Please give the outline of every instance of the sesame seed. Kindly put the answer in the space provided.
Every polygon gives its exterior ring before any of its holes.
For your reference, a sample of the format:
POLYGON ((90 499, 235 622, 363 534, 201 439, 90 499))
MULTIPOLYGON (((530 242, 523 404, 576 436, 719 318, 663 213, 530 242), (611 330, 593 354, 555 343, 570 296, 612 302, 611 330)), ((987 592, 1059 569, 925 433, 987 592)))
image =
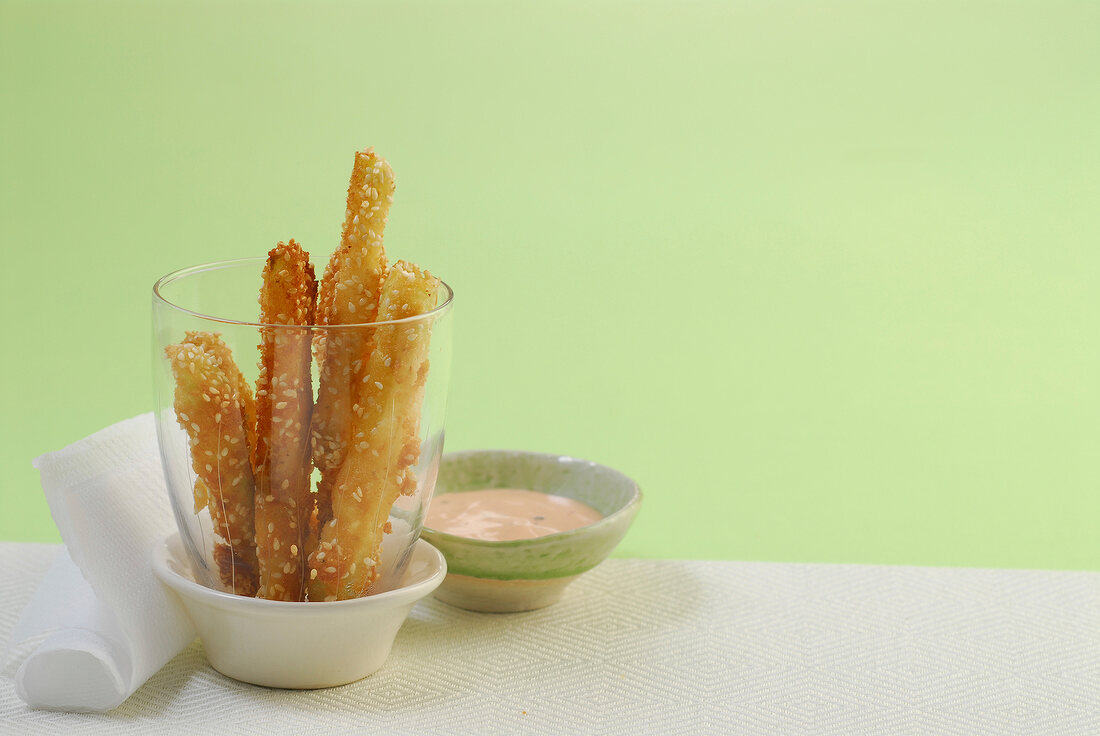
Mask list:
POLYGON ((317 578, 318 572, 315 568, 310 570, 310 579, 313 580, 317 578))

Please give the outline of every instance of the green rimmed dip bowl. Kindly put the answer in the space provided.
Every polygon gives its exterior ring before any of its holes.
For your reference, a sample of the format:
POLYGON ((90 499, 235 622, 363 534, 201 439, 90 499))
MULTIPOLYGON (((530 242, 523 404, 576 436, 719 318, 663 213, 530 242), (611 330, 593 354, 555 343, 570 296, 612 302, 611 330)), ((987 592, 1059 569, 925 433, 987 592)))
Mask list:
POLYGON ((447 603, 469 610, 489 612, 513 612, 539 609, 558 601, 567 586, 578 576, 603 561, 624 537, 640 506, 642 495, 635 481, 612 468, 572 457, 520 451, 485 450, 443 454, 434 495, 498 488, 524 489, 571 498, 589 505, 604 516, 598 521, 576 529, 535 538, 510 541, 488 541, 454 535, 424 526, 421 536, 442 552, 448 563, 448 574, 434 596, 447 603))

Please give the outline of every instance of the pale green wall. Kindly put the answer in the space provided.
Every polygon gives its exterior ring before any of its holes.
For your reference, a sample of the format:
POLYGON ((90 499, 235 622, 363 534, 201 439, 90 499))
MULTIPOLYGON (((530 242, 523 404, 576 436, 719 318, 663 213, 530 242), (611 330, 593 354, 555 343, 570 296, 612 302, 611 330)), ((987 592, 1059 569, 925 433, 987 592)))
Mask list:
POLYGON ((1100 5, 1092 2, 856 1, 605 2, 589 0, 344 3, 87 3, 6 1, 0 4, 0 289, 6 335, 0 368, 0 540, 57 540, 29 460, 112 422, 150 409, 149 288, 161 273, 205 260, 262 254, 279 239, 295 236, 323 262, 337 238, 352 150, 372 144, 394 164, 399 184, 387 239, 390 255, 419 261, 452 283, 458 293, 448 448, 508 447, 574 454, 614 465, 640 480, 648 499, 620 555, 1100 569, 1096 528, 1100 502, 1100 298, 1100 5))

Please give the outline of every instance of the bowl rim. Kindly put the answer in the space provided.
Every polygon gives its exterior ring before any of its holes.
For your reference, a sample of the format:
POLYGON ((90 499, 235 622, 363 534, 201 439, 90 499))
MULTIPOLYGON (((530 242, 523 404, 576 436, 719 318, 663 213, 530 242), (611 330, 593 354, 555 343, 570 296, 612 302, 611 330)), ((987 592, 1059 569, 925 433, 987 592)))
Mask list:
POLYGON ((181 596, 191 600, 200 600, 206 605, 237 608, 254 612, 274 614, 295 611, 299 615, 308 611, 319 613, 347 612, 358 607, 384 607, 402 604, 425 597, 441 583, 447 574, 447 560, 434 545, 422 538, 416 541, 414 551, 422 545, 427 549, 433 568, 426 576, 409 584, 383 592, 354 599, 335 601, 276 601, 237 595, 206 587, 172 569, 168 564, 169 557, 177 555, 169 548, 173 543, 182 546, 179 531, 174 530, 152 548, 152 564, 155 575, 167 586, 181 596))
MULTIPOLYGON (((521 450, 499 449, 481 449, 443 453, 440 462, 441 466, 449 458, 461 458, 489 454, 518 455, 558 461, 563 460, 595 466, 606 470, 628 481, 633 490, 632 496, 620 509, 592 523, 573 529, 526 539, 510 540, 486 540, 453 534, 424 525, 421 534, 428 533, 439 538, 441 542, 465 544, 469 546, 493 549, 505 549, 525 546, 533 544, 552 543, 616 525, 624 518, 633 516, 637 511, 642 501, 643 495, 638 483, 624 473, 612 467, 593 461, 568 455, 521 450)), ((437 494, 433 493, 433 501, 437 494)))
POLYGON ((161 293, 163 289, 177 281, 204 272, 266 264, 267 256, 251 256, 242 258, 226 259, 198 264, 178 269, 162 276, 153 285, 152 290, 154 301, 176 311, 209 321, 224 324, 251 327, 278 328, 282 330, 332 332, 348 329, 360 329, 369 326, 404 324, 430 320, 449 311, 454 303, 454 290, 448 283, 439 278, 440 284, 445 291, 445 297, 441 303, 425 313, 394 320, 387 320, 365 323, 356 323, 329 325, 307 325, 273 324, 245 321, 202 313, 178 304, 171 300, 161 293))

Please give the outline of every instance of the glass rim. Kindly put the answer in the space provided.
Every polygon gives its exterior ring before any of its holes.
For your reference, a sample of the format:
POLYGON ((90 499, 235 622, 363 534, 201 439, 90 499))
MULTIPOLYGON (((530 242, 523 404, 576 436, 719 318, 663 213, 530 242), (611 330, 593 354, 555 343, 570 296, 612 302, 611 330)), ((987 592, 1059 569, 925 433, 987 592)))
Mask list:
POLYGON ((257 256, 208 262, 175 270, 159 278, 154 284, 152 290, 155 301, 180 312, 216 323, 249 327, 306 330, 330 330, 353 329, 373 326, 406 324, 430 319, 450 309, 454 298, 454 289, 440 278, 439 283, 445 290, 445 299, 437 306, 425 313, 395 320, 329 325, 301 325, 257 322, 239 320, 202 313, 175 303, 163 295, 162 289, 174 282, 200 273, 242 266, 249 263, 262 264, 266 263, 267 258, 257 256))

